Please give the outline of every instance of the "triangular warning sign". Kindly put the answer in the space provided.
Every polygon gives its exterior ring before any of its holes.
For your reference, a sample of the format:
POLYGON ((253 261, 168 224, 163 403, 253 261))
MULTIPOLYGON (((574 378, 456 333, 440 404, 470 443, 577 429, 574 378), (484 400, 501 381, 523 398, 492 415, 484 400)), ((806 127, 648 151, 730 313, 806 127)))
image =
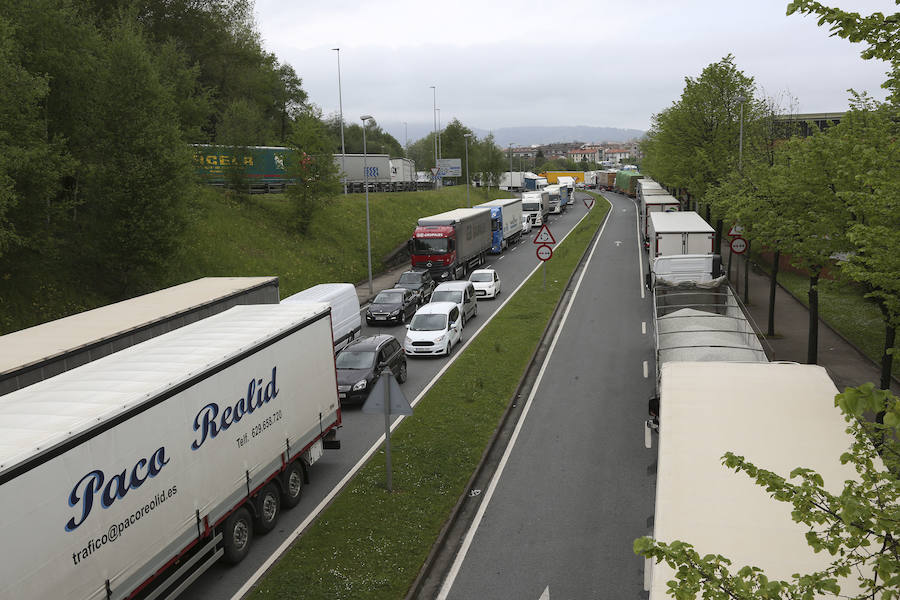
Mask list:
POLYGON ((362 408, 362 412, 369 413, 383 414, 385 410, 385 404, 388 403, 388 414, 393 415, 413 415, 413 409, 403 393, 396 379, 390 369, 384 369, 371 391, 362 408))
POLYGON ((545 223, 538 232, 535 237, 533 241, 534 244, 543 245, 551 245, 557 243, 545 223))

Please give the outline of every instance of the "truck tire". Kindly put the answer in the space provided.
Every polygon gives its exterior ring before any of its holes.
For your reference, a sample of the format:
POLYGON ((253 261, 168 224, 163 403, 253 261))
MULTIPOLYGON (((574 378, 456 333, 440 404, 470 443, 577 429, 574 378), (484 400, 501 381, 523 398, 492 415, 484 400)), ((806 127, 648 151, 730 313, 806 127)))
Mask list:
POLYGON ((253 520, 249 512, 245 507, 241 507, 227 518, 223 527, 224 549, 224 559, 231 564, 237 564, 247 555, 252 541, 253 533, 253 520))
POLYGON ((304 474, 300 459, 298 459, 288 464, 282 476, 282 492, 281 503, 283 507, 290 509, 298 504, 302 495, 302 489, 304 482, 304 474))
POLYGON ((280 515, 281 505, 281 497, 277 486, 273 482, 269 482, 258 494, 256 500, 256 516, 255 530, 261 535, 270 532, 276 525, 280 515))

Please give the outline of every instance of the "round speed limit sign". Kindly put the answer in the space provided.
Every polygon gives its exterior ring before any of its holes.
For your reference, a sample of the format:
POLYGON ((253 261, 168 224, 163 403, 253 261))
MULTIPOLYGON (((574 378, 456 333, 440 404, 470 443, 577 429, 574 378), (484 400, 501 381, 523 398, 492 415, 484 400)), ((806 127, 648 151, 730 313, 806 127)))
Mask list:
POLYGON ((733 253, 738 254, 743 254, 747 249, 748 245, 746 239, 738 236, 733 238, 730 243, 730 248, 733 253))

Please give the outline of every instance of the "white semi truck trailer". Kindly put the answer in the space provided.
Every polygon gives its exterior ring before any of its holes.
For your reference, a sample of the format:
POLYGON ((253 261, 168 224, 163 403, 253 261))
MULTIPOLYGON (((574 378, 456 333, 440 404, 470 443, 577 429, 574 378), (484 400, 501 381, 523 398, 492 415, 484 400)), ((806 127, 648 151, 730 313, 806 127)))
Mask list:
POLYGON ((274 528, 281 510, 299 502, 308 467, 323 455, 323 448, 340 446, 332 436, 341 423, 328 304, 241 305, 0 397, 0 533, 7 550, 0 564, 0 598, 78 600, 174 597, 220 558, 237 563, 248 552, 254 533, 274 528))

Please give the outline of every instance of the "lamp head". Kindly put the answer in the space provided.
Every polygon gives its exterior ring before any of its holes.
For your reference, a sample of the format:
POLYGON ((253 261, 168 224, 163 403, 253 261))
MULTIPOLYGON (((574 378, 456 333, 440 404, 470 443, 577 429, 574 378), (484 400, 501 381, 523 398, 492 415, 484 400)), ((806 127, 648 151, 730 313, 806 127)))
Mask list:
POLYGON ((360 117, 363 122, 374 118, 370 115, 363 115, 360 117))

